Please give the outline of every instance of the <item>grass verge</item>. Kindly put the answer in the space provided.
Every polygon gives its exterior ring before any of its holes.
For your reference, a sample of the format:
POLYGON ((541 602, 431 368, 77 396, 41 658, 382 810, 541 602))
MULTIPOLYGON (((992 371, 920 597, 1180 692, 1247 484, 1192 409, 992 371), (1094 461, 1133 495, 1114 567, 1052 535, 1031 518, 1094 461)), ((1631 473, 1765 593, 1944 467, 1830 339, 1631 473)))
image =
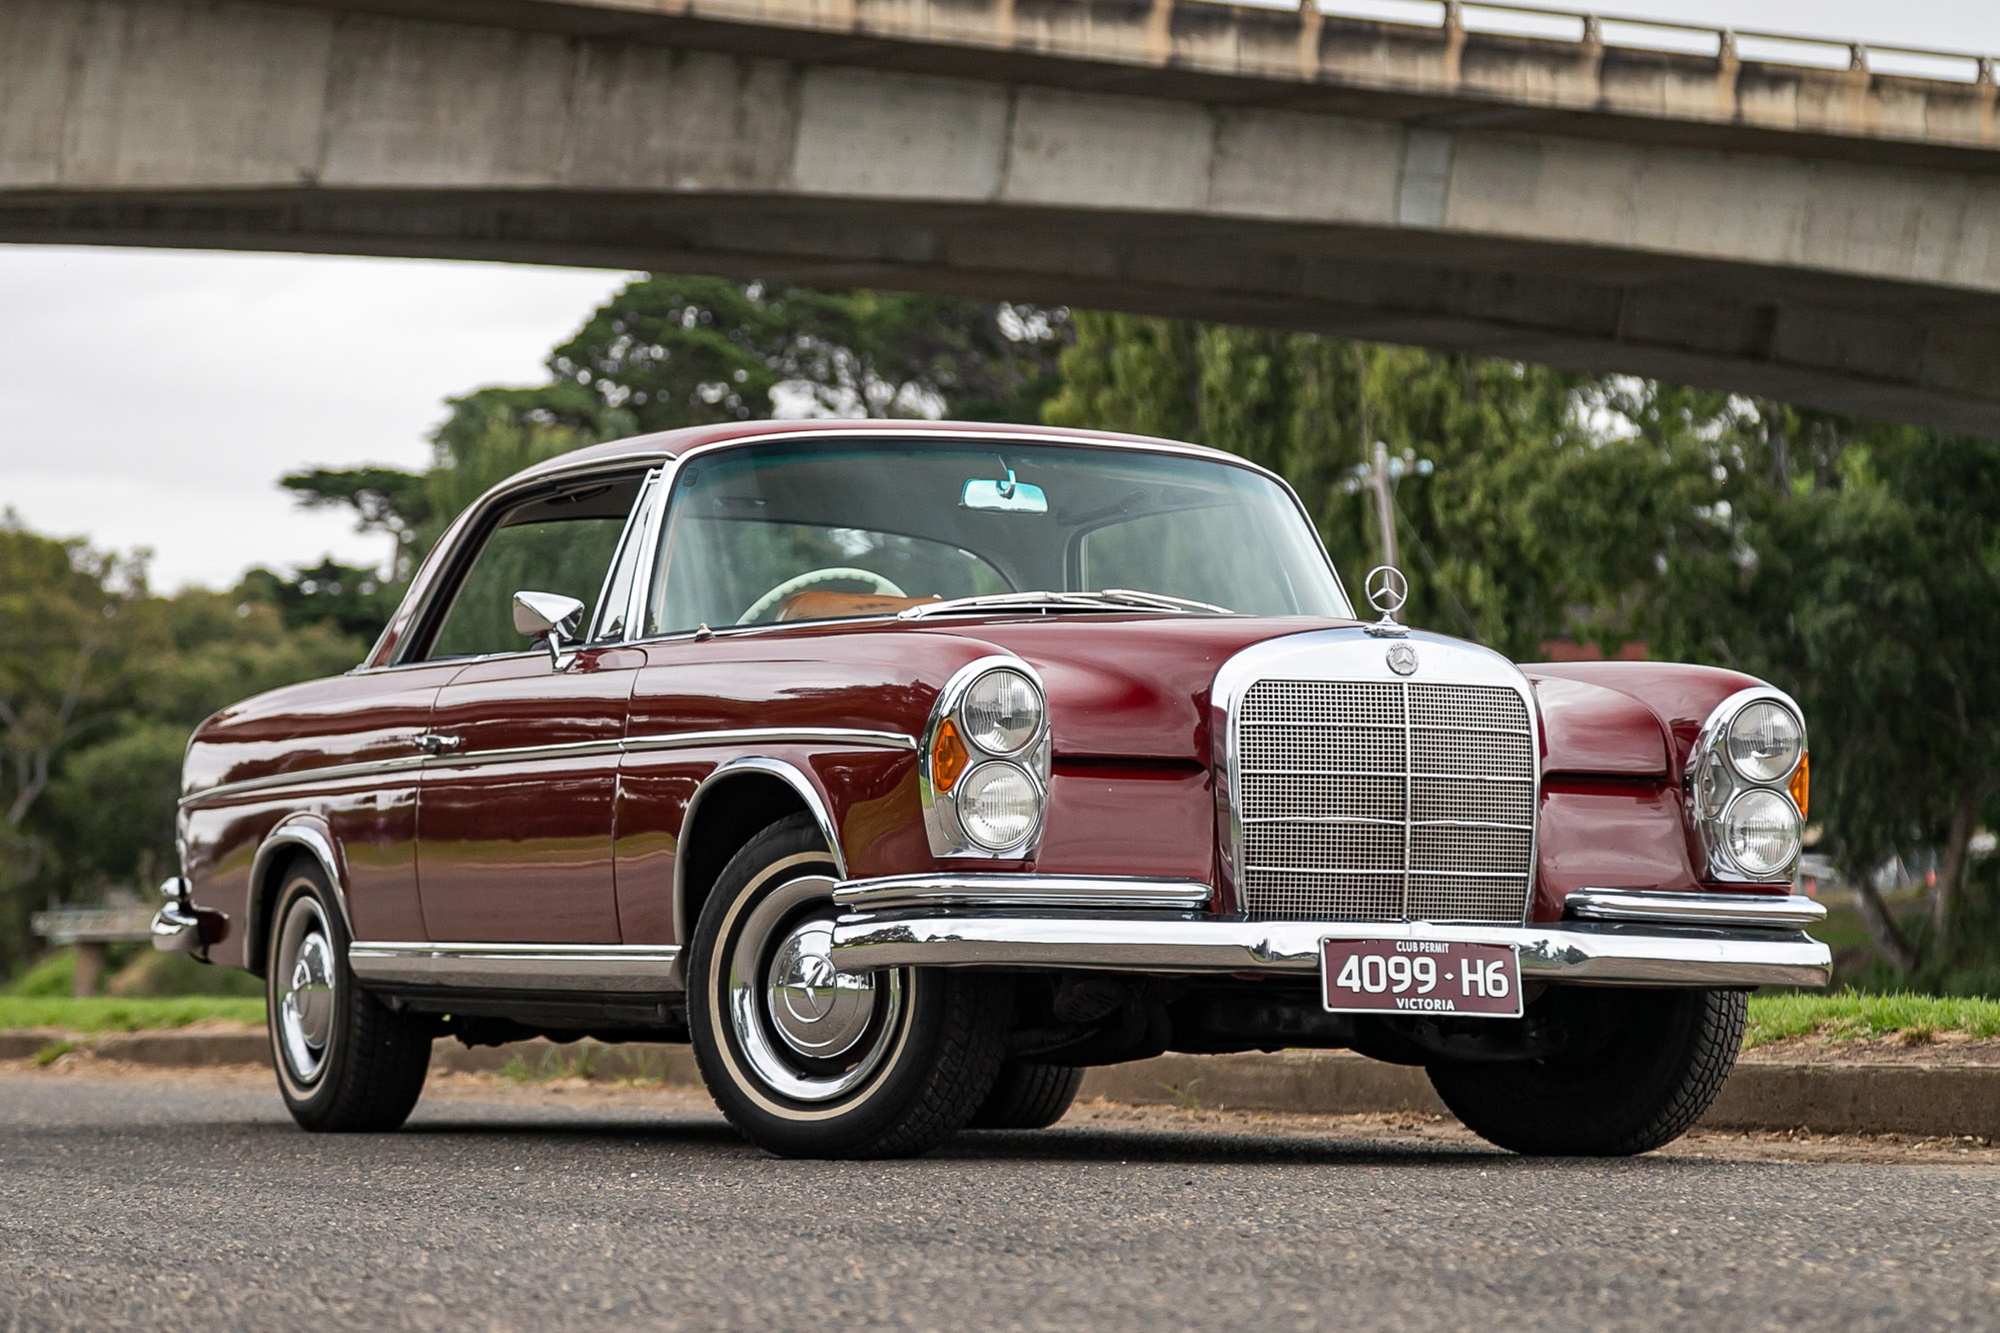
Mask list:
POLYGON ((2000 1000, 1906 994, 1867 994, 1850 991, 1829 994, 1779 992, 1751 996, 1745 1049, 1788 1038, 1816 1035, 1840 1038, 1874 1038, 1898 1034, 1913 1044, 1922 1044, 1942 1032, 1961 1032, 1974 1037, 2000 1037, 2000 1000))
POLYGON ((0 1029, 51 1028, 74 1033, 118 1032, 180 1028, 199 1022, 219 1020, 261 1025, 264 1017, 264 1001, 254 998, 201 996, 150 998, 0 996, 0 1029))
MULTIPOLYGON (((1746 1048, 1794 1037, 1816 1035, 1840 1038, 1877 1038, 1896 1034, 1920 1042, 1943 1032, 1961 1032, 1974 1037, 2000 1037, 2000 1000, 1903 994, 1834 993, 1829 995, 1780 991, 1751 996, 1746 1048)), ((259 1025, 263 1020, 263 1001, 241 997, 93 998, 0 996, 0 1029, 48 1028, 70 1033, 119 1032, 178 1028, 205 1021, 228 1021, 259 1025)), ((552 1050, 534 1068, 517 1059, 504 1073, 521 1082, 537 1082, 566 1077, 592 1077, 608 1053, 613 1073, 640 1082, 657 1081, 665 1074, 638 1053, 586 1045, 576 1056, 552 1050)))

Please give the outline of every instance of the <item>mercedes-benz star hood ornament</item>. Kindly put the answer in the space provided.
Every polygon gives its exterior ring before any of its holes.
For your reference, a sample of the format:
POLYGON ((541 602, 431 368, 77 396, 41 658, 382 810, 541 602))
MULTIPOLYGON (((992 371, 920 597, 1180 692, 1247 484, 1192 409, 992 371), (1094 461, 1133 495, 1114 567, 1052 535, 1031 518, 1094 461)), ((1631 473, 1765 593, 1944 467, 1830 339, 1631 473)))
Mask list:
POLYGON ((1392 565, 1379 565, 1370 570, 1364 582, 1364 592, 1370 604, 1381 613, 1381 619, 1365 627, 1369 634, 1381 637, 1400 637, 1407 634, 1407 628, 1395 621, 1395 614, 1406 603, 1409 590, 1407 580, 1401 571, 1392 565))

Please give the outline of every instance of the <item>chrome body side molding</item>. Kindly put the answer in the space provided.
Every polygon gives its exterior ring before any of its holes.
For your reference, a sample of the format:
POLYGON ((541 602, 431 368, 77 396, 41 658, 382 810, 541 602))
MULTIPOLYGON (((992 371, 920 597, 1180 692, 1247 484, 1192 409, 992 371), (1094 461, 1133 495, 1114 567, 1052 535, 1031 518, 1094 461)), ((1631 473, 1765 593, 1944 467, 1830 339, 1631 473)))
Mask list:
POLYGON ((1584 920, 1754 926, 1801 929, 1825 919, 1828 910, 1816 900, 1800 895, 1671 892, 1627 889, 1583 889, 1572 892, 1565 900, 1567 914, 1584 920))
MULTIPOLYGON (((1034 892, 1040 877, 1020 876, 1014 895, 848 912, 835 925, 831 957, 839 971, 858 972, 908 966, 1098 970, 1179 974, 1316 974, 1321 964, 1321 942, 1330 939, 1376 939, 1493 944, 1518 948, 1523 980, 1596 985, 1743 988, 1772 984, 1822 986, 1830 979, 1830 949, 1795 927, 1738 921, 1728 924, 1681 920, 1591 920, 1522 925, 1413 922, 1270 921, 1182 912, 1081 910, 1026 906, 1020 896, 1034 892)), ((860 881, 841 885, 835 893, 851 905, 894 892, 894 881, 860 881)), ((1064 880, 1049 880, 1049 896, 1060 897, 1064 880)), ((1157 881, 1160 892, 1173 892, 1174 881, 1157 881)))
POLYGON ((211 799, 231 797, 268 790, 322 785, 381 775, 421 767, 430 756, 424 753, 414 753, 407 756, 331 765, 222 783, 180 797, 178 803, 183 808, 211 799))
POLYGON ((711 747, 718 745, 799 744, 827 744, 835 747, 916 751, 918 744, 916 738, 904 733, 862 729, 822 727, 793 727, 699 731, 627 738, 619 744, 627 753, 711 747))
POLYGON ((1086 908, 1114 907, 1132 909, 1196 910, 1206 906, 1214 893, 1207 883, 1122 876, 1031 876, 1003 873, 915 874, 843 883, 833 893, 836 903, 856 911, 878 911, 910 907, 996 907, 1086 908))
POLYGON ((511 990, 622 994, 661 994, 679 988, 672 978, 678 946, 580 944, 449 943, 357 941, 349 946, 348 959, 354 974, 363 984, 474 990, 511 990))
POLYGON ((738 746, 805 744, 845 749, 882 749, 914 752, 919 747, 916 738, 904 733, 831 727, 796 727, 704 730, 611 740, 574 742, 543 746, 506 748, 462 753, 441 751, 278 774, 218 784, 180 798, 182 806, 272 789, 303 788, 429 766, 459 768, 489 764, 584 757, 597 755, 738 746))

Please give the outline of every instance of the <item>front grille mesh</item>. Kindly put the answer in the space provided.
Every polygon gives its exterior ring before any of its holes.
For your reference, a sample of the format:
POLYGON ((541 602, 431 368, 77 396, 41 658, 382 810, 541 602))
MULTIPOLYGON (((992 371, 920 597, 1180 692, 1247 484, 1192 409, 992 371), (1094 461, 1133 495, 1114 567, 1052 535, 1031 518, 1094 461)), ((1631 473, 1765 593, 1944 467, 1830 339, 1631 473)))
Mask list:
POLYGON ((1499 686, 1271 680, 1255 682, 1240 701, 1236 780, 1243 834, 1236 858, 1244 908, 1252 917, 1357 921, 1417 920, 1518 923, 1525 914, 1531 878, 1536 791, 1533 726, 1520 694, 1499 686))

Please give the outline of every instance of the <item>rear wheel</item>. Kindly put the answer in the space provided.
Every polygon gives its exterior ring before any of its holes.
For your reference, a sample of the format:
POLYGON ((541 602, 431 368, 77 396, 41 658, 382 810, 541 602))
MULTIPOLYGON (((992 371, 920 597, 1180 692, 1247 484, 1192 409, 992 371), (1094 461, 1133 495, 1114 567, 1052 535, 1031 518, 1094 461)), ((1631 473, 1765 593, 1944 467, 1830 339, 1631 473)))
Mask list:
POLYGON ((1747 996, 1740 991, 1574 990, 1560 996, 1574 1040, 1560 1055, 1520 1062, 1432 1064, 1427 1072, 1444 1103, 1468 1128, 1498 1146, 1529 1155, 1620 1156, 1651 1151, 1687 1132, 1711 1106, 1733 1068, 1747 1018, 1747 996))
POLYGON ((425 1082, 431 1049, 431 1027, 426 1019, 396 1012, 357 986, 347 963, 348 936, 326 876, 316 862, 301 859, 288 872, 273 909, 266 956, 267 1024, 280 1091, 293 1117, 305 1129, 319 1131, 382 1131, 400 1127, 414 1106, 425 1082))
POLYGON ((1045 1129, 1060 1120, 1076 1097, 1083 1078, 1083 1068, 1009 1060, 1002 1067, 993 1088, 970 1122, 971 1127, 999 1129, 1045 1129))
POLYGON ((962 1129, 987 1096, 1001 1063, 1010 1019, 1011 989, 988 977, 931 969, 901 969, 868 974, 837 974, 830 960, 835 866, 814 821, 803 815, 777 822, 752 839, 726 866, 704 905, 690 946, 688 1003, 692 1043, 704 1081, 726 1116, 749 1140, 779 1155, 799 1157, 891 1157, 923 1153, 962 1129))

